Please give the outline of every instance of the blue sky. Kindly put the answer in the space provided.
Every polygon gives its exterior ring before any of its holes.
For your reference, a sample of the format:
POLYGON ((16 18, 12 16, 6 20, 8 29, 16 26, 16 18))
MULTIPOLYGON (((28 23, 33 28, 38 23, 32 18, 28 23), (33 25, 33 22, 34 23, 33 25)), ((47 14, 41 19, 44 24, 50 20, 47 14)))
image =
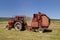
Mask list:
POLYGON ((60 0, 0 0, 0 17, 11 17, 17 15, 25 15, 30 17, 34 15, 33 14, 38 12, 42 12, 47 15, 51 18, 56 19, 60 19, 60 0))

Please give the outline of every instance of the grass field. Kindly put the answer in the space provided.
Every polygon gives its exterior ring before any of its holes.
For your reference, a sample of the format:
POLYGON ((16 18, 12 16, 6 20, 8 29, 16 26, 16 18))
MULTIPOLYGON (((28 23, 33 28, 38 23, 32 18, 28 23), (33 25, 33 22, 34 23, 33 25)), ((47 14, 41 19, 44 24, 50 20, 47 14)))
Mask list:
MULTIPOLYGON (((51 21, 51 23, 49 27, 50 30, 51 28, 52 32, 48 32, 42 33, 29 31, 25 30, 26 31, 17 31, 14 29, 10 30, 6 30, 5 27, 7 25, 7 21, 2 21, 4 22, 0 22, 0 40, 60 40, 60 21, 51 21)), ((28 22, 28 25, 31 25, 29 23, 31 22, 28 22)))

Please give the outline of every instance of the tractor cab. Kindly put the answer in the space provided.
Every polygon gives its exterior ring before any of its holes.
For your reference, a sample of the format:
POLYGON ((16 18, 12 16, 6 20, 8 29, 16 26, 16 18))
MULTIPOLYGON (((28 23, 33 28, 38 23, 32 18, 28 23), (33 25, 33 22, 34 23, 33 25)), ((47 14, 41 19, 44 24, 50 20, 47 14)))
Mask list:
POLYGON ((23 16, 15 16, 15 21, 25 21, 25 17, 23 16))

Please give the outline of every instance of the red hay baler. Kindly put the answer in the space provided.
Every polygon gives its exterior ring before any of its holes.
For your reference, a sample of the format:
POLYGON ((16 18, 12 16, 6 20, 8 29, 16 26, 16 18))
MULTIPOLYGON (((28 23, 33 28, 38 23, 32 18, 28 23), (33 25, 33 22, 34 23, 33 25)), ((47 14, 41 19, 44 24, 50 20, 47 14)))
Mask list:
POLYGON ((49 27, 50 23, 50 18, 46 15, 40 12, 36 13, 38 14, 33 14, 32 23, 31 21, 31 26, 28 26, 28 30, 37 31, 43 31, 47 29, 49 27))
POLYGON ((8 26, 7 24, 6 29, 9 30, 12 28, 15 28, 17 30, 25 30, 27 26, 27 24, 25 20, 25 16, 15 16, 14 18, 9 20, 8 22, 8 26))

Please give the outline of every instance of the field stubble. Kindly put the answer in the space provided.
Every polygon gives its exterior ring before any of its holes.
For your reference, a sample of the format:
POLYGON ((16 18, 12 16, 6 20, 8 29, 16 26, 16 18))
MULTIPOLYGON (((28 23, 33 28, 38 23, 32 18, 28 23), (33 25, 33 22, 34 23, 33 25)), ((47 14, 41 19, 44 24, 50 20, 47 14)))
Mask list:
MULTIPOLYGON (((53 31, 51 32, 41 33, 37 32, 27 31, 28 30, 22 31, 17 31, 14 29, 10 30, 6 30, 5 27, 7 25, 7 21, 2 21, 4 22, 0 22, 0 40, 60 40, 60 21, 51 21, 51 23, 48 29, 51 29, 53 31)), ((31 23, 31 21, 27 21, 28 25, 32 24, 31 23)))

